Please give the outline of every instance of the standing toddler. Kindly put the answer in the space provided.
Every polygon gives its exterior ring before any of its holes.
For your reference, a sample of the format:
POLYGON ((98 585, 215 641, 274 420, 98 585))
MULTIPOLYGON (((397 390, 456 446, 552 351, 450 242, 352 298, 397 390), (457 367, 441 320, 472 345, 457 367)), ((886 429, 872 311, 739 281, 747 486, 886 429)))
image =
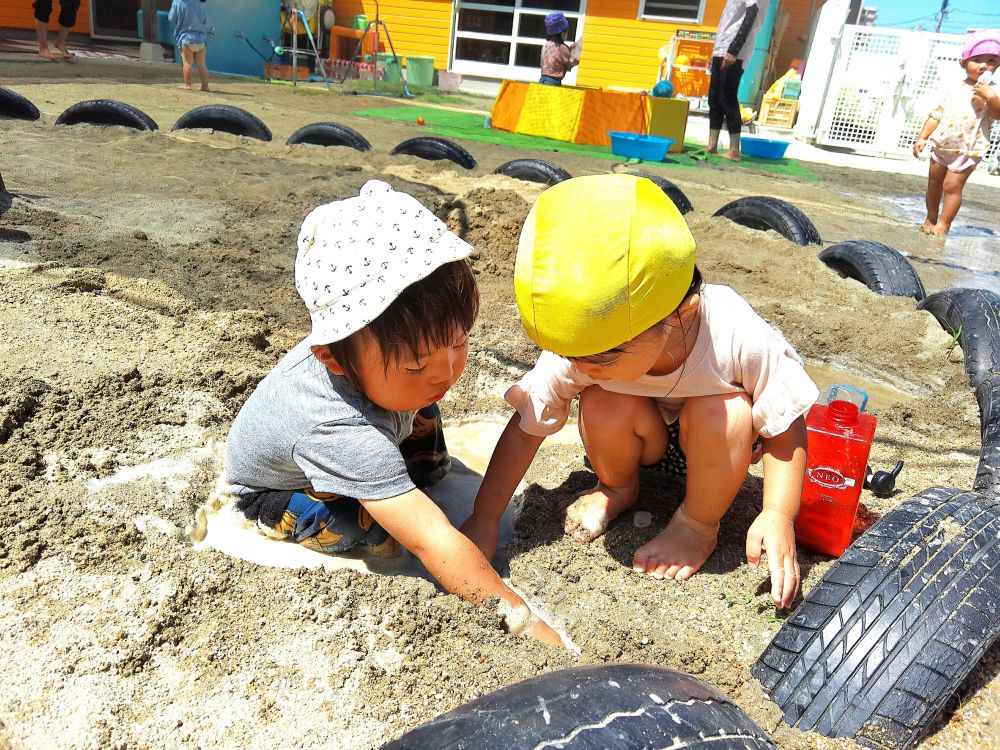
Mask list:
POLYGON ((175 26, 176 45, 180 48, 183 67, 183 89, 191 91, 192 64, 197 65, 200 77, 202 91, 209 91, 209 74, 206 65, 206 43, 208 31, 208 23, 207 14, 204 6, 205 0, 174 0, 167 17, 175 26))
POLYGON ((929 174, 925 199, 928 214, 921 228, 925 233, 942 236, 948 233, 961 205, 964 186, 988 150, 991 128, 1000 115, 1000 96, 989 82, 1000 63, 1000 30, 985 30, 970 36, 959 60, 967 76, 962 82, 944 89, 913 146, 913 155, 918 158, 927 143, 931 143, 929 174))

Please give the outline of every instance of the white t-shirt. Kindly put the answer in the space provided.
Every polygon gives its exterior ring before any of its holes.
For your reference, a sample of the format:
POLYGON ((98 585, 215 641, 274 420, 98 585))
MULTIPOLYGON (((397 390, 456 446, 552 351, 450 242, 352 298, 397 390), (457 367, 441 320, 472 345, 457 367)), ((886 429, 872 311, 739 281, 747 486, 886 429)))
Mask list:
POLYGON ((758 12, 749 35, 737 56, 745 68, 753 52, 757 35, 767 10, 769 0, 727 0, 716 31, 715 43, 712 54, 713 57, 724 57, 737 34, 742 24, 747 9, 755 4, 758 8, 758 12))
POLYGON ((693 349, 682 367, 670 374, 659 376, 646 375, 634 381, 593 381, 568 359, 544 350, 533 368, 505 393, 505 399, 519 412, 521 429, 528 434, 543 436, 554 434, 565 424, 572 400, 588 386, 596 385, 613 392, 654 398, 666 424, 677 421, 683 402, 690 397, 746 392, 752 400, 753 431, 766 439, 781 434, 817 400, 818 389, 806 372, 798 355, 782 336, 764 320, 731 288, 719 285, 706 285, 701 298, 702 322, 693 349))

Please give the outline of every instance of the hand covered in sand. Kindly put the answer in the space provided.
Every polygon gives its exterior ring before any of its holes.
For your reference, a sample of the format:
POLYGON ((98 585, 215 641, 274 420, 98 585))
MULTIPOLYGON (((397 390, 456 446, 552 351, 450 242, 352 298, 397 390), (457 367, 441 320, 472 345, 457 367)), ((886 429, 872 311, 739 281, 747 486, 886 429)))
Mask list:
POLYGON ((477 546, 487 560, 492 560, 498 546, 499 528, 499 520, 478 515, 474 512, 462 525, 459 530, 477 546))
POLYGON ((746 555, 749 566, 754 570, 759 566, 762 549, 766 551, 771 581, 771 595, 775 605, 782 609, 790 607, 797 591, 799 583, 799 567, 796 555, 793 520, 781 512, 764 508, 753 522, 747 534, 746 555))
POLYGON ((589 542, 603 534, 612 520, 634 503, 638 493, 638 484, 619 488, 610 487, 599 482, 592 490, 583 493, 560 505, 560 511, 565 515, 564 532, 579 542, 589 542))
POLYGON ((565 646, 560 635, 556 631, 543 621, 538 619, 525 630, 524 634, 540 642, 560 646, 565 646))

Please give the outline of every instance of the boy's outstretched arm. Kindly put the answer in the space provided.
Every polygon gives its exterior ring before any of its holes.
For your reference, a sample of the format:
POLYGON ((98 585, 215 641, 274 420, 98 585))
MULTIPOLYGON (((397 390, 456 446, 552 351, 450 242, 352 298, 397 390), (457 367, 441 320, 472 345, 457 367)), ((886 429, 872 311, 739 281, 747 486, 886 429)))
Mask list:
POLYGON ((784 609, 791 605, 799 585, 799 568, 797 560, 794 533, 794 522, 799 510, 806 462, 806 431, 804 417, 798 417, 784 433, 763 440, 763 509, 748 530, 745 555, 752 570, 759 565, 762 548, 766 551, 771 581, 771 595, 776 605, 784 609))
POLYGON ((477 605, 497 596, 507 606, 503 607, 509 631, 516 634, 525 634, 545 643, 563 645, 560 636, 547 625, 532 614, 522 598, 505 585, 478 547, 452 525, 443 512, 428 496, 417 488, 397 497, 372 501, 363 501, 364 506, 375 520, 393 537, 418 558, 447 592, 456 594, 477 605))
POLYGON ((520 482, 524 476, 544 438, 526 433, 520 428, 520 416, 516 411, 509 421, 496 445, 475 501, 473 512, 460 529, 482 552, 486 559, 492 559, 497 547, 500 520, 520 482))

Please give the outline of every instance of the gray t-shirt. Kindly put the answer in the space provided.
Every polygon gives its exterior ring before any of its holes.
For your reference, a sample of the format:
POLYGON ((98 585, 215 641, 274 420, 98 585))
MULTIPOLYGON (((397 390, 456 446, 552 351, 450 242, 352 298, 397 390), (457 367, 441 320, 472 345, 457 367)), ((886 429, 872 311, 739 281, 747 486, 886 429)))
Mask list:
POLYGON ((395 497, 414 489, 398 446, 412 431, 413 411, 395 412, 380 408, 360 393, 344 378, 330 373, 303 342, 294 347, 261 382, 239 412, 228 435, 225 459, 225 476, 230 483, 253 489, 298 490, 310 487, 319 492, 330 492, 365 500, 395 497))

